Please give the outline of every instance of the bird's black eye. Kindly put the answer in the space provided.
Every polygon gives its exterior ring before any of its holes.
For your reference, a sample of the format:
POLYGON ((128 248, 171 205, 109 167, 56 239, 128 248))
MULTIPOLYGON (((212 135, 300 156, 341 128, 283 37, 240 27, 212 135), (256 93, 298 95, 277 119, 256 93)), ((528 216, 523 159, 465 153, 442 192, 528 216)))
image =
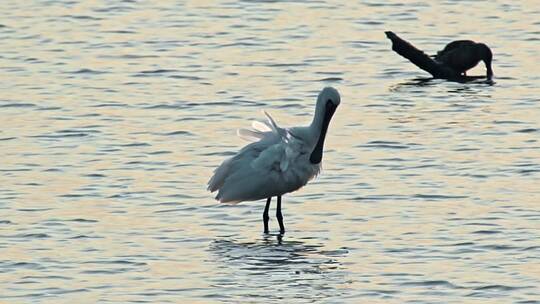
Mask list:
POLYGON ((329 98, 327 101, 328 104, 328 102, 332 102, 331 98, 330 100, 329 98))

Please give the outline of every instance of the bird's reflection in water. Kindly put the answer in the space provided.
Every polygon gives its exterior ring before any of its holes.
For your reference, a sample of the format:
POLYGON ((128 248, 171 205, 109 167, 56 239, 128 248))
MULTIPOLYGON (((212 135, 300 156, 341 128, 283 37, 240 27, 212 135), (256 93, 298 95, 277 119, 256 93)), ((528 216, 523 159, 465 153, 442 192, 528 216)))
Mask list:
POLYGON ((495 84, 495 81, 491 79, 490 81, 483 76, 464 76, 457 79, 452 79, 446 80, 434 78, 416 78, 404 81, 394 85, 390 86, 390 91, 398 91, 402 88, 413 87, 417 87, 432 86, 446 82, 463 83, 477 84, 486 85, 490 86, 495 84))
POLYGON ((226 238, 214 240, 209 247, 210 255, 218 265, 220 275, 211 279, 215 287, 222 287, 228 298, 239 296, 261 297, 267 300, 289 298, 316 300, 333 298, 347 291, 347 287, 350 283, 347 273, 338 260, 349 252, 346 248, 325 251, 322 244, 308 244, 313 242, 314 238, 303 240, 291 240, 279 235, 265 235, 262 239, 244 242, 226 238), (250 294, 255 290, 258 294, 250 294))
POLYGON ((459 87, 449 88, 448 87, 447 92, 453 94, 465 97, 472 97, 478 100, 490 101, 492 97, 492 96, 488 90, 487 92, 484 88, 473 86, 457 86, 459 87))

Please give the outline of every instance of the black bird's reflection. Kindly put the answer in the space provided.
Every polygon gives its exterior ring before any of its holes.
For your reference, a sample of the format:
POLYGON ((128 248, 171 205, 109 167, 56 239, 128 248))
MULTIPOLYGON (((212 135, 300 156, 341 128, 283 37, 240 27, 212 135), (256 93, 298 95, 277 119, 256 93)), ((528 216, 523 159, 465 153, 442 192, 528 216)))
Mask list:
MULTIPOLYGON (((433 78, 416 78, 404 81, 390 86, 389 91, 400 91, 400 89, 417 88, 435 86, 443 80, 437 78, 433 78)), ((491 86, 496 83, 492 80, 487 80, 482 76, 464 76, 459 80, 444 80, 447 81, 451 81, 465 84, 465 83, 473 85, 471 86, 467 85, 467 86, 460 88, 451 87, 448 92, 453 92, 457 90, 472 91, 476 91, 471 88, 479 86, 477 87, 480 88, 486 86, 484 85, 491 86)))

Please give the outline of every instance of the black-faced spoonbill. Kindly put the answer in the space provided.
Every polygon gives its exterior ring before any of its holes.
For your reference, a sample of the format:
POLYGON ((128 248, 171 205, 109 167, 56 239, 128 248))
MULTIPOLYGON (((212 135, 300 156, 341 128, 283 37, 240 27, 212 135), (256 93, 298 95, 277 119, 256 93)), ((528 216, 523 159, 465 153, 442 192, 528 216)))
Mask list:
POLYGON ((469 40, 460 40, 454 41, 446 45, 444 49, 440 51, 434 56, 429 56, 392 32, 388 31, 384 33, 392 42, 392 50, 404 57, 420 68, 430 73, 433 77, 454 80, 468 80, 477 78, 479 77, 467 77, 466 71, 474 67, 482 60, 486 67, 486 76, 489 81, 493 76, 493 71, 491 66, 493 55, 490 49, 487 45, 469 40))
POLYGON ((242 201, 249 201, 267 199, 263 215, 264 232, 268 234, 268 214, 271 198, 277 195, 277 206, 276 215, 280 228, 280 234, 285 233, 281 208, 281 196, 286 193, 296 191, 305 185, 320 172, 324 142, 329 124, 334 113, 340 103, 340 96, 337 90, 331 87, 326 87, 318 94, 314 117, 310 125, 302 127, 282 128, 277 126, 273 119, 265 112, 267 119, 266 123, 255 121, 252 125, 253 129, 238 129, 238 135, 253 142, 242 148, 237 154, 223 162, 215 171, 208 183, 208 190, 212 192, 218 191, 216 199, 223 203, 238 203, 242 201))

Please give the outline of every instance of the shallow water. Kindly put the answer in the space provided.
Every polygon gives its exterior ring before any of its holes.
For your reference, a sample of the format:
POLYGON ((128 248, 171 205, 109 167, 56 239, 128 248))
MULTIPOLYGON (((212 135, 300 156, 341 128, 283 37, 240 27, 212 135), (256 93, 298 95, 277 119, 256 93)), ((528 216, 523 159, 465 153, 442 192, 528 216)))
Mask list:
MULTIPOLYGON (((0 80, 0 143, 3 152, 0 179, 0 300, 10 303, 177 303, 248 303, 289 302, 308 303, 538 303, 540 299, 540 186, 540 30, 540 7, 535 0, 508 4, 503 1, 382 2, 322 1, 120 1, 7 1, 0 2, 0 80), (277 221, 270 219, 271 235, 263 236, 261 218, 264 202, 243 203, 236 206, 218 205, 204 188, 215 167, 245 143, 235 135, 235 130, 262 116, 261 109, 267 109, 282 126, 305 124, 311 119, 316 93, 327 84, 339 88, 343 101, 333 120, 327 137, 323 173, 303 190, 284 196, 285 236, 277 237, 277 221), (390 29, 431 54, 455 38, 487 42, 494 52, 495 84, 478 81, 465 84, 426 79, 428 75, 391 51, 383 31, 390 29)), ((483 75, 484 66, 478 66, 468 75, 483 75)))

